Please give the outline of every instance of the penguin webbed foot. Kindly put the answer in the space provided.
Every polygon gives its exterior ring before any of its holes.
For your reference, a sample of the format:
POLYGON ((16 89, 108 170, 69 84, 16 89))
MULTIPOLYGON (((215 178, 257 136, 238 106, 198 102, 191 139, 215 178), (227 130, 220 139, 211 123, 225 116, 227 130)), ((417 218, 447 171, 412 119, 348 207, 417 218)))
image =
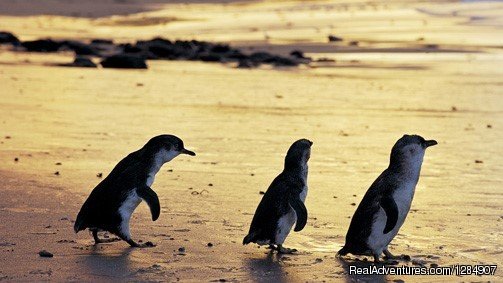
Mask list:
POLYGON ((95 238, 95 245, 103 243, 109 243, 116 242, 122 240, 119 238, 110 238, 106 239, 100 239, 96 240, 95 238))
POLYGON ((373 254, 374 262, 375 263, 377 264, 382 262, 380 260, 379 258, 379 255, 375 254, 373 254))
POLYGON ((95 245, 103 243, 109 243, 119 241, 122 239, 118 238, 114 238, 100 239, 98 236, 98 232, 97 230, 93 230, 92 232, 93 238, 95 242, 95 245))
POLYGON ((277 245, 277 248, 276 249, 279 254, 292 254, 297 252, 297 249, 286 248, 281 245, 277 245))
POLYGON ((384 257, 385 260, 401 260, 410 261, 410 256, 404 254, 396 256, 392 254, 387 249, 383 251, 385 256, 384 257))
POLYGON ((155 247, 156 245, 150 241, 148 241, 144 243, 138 243, 132 240, 127 240, 127 242, 131 247, 138 248, 146 248, 155 247))
POLYGON ((268 247, 268 249, 271 249, 271 252, 276 251, 279 253, 277 254, 292 254, 298 251, 297 250, 297 249, 286 248, 281 245, 278 245, 276 246, 272 244, 271 243, 268 247))

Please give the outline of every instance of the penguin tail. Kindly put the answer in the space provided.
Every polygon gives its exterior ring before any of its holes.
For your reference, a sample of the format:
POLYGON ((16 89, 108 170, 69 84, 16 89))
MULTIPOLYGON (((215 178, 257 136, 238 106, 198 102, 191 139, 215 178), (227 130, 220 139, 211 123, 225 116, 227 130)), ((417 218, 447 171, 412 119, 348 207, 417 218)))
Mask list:
POLYGON ((77 233, 81 230, 82 230, 84 229, 80 229, 80 225, 77 221, 76 223, 75 221, 74 228, 75 233, 77 233))
POLYGON ((74 224, 74 229, 75 233, 77 233, 82 230, 86 229, 86 226, 84 224, 85 220, 79 212, 79 214, 74 224))
POLYGON ((246 236, 244 237, 243 241, 243 245, 246 245, 250 243, 251 242, 255 241, 255 236, 258 234, 255 232, 251 232, 246 236))

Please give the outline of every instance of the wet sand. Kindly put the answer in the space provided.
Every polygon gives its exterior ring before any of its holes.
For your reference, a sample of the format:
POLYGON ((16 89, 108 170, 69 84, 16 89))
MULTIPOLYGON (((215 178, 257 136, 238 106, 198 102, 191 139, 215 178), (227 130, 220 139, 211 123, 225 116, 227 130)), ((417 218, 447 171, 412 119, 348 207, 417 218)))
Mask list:
POLYGON ((409 254, 416 263, 446 266, 456 264, 502 264, 503 242, 501 130, 503 126, 501 90, 502 64, 500 3, 444 3, 435 5, 410 2, 353 5, 287 2, 273 3, 168 5, 165 9, 117 18, 83 19, 52 16, 0 16, 0 29, 12 31, 25 40, 43 37, 84 39, 105 38, 126 41, 156 36, 229 42, 237 46, 286 53, 299 47, 311 56, 335 58, 335 64, 283 69, 264 68, 243 70, 220 64, 179 61, 149 61, 149 70, 84 69, 48 66, 72 60, 73 54, 32 54, 0 49, 0 176, 2 187, 0 202, 0 279, 11 281, 43 280, 94 281, 126 280, 155 281, 277 281, 302 282, 370 280, 441 281, 502 281, 503 273, 499 269, 495 276, 443 277, 408 276, 354 277, 346 272, 354 257, 339 260, 334 254, 343 245, 350 218, 369 185, 387 165, 391 145, 406 132, 438 140, 439 145, 428 150, 410 215, 390 248, 395 254, 409 254), (89 192, 99 182, 98 173, 107 174, 122 157, 143 145, 150 137, 163 133, 177 134, 197 156, 181 156, 164 166, 152 187, 160 197, 162 209, 160 218, 152 223, 147 205, 141 204, 132 219, 132 234, 134 238, 157 243, 157 248, 132 249, 122 242, 94 246, 87 231, 74 235, 72 222, 89 192), (270 256, 267 249, 241 245, 263 191, 281 170, 284 154, 294 140, 304 137, 314 141, 309 173, 308 224, 301 233, 291 233, 284 245, 299 249, 299 255, 270 256), (127 26, 109 24, 113 21, 175 16, 182 20, 166 24, 127 26), (328 33, 344 37, 343 43, 327 43, 328 33), (44 249, 54 253, 54 258, 40 258, 38 252, 44 249), (347 44, 352 40, 360 41, 357 47, 347 44))

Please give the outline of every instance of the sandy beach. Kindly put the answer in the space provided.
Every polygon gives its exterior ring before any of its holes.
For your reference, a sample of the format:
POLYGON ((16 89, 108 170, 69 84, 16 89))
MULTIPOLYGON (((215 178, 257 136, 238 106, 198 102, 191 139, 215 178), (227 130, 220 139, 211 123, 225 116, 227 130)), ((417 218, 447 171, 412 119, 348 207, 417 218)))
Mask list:
POLYGON ((291 68, 262 67, 242 70, 230 64, 183 61, 148 60, 148 70, 89 69, 53 66, 73 61, 72 52, 28 53, 0 45, 0 281, 70 281, 297 282, 380 281, 384 282, 503 281, 503 224, 502 161, 503 115, 502 82, 503 72, 503 2, 465 2, 375 1, 367 2, 319 1, 290 1, 215 3, 200 1, 191 4, 150 1, 143 6, 135 2, 105 1, 106 8, 121 14, 104 13, 105 7, 87 7, 85 15, 75 15, 75 6, 47 16, 46 7, 56 1, 27 1, 30 5, 4 1, 13 7, 12 14, 0 8, 0 29, 14 33, 23 41, 41 38, 88 40, 101 38, 123 43, 160 36, 172 39, 193 39, 227 43, 250 52, 260 50, 284 55, 300 49, 313 58, 330 58, 336 62, 307 64, 291 68), (356 276, 348 274, 348 264, 370 265, 351 256, 339 260, 335 253, 342 247, 352 214, 369 186, 387 166, 392 144, 406 132, 437 140, 439 145, 427 151, 410 214, 391 246, 392 253, 411 255, 412 261, 399 263, 408 266, 438 266, 490 264, 499 266, 495 276, 356 276), (97 174, 108 174, 118 161, 157 134, 175 134, 183 139, 187 148, 197 152, 197 157, 181 156, 163 166, 152 187, 161 198, 161 218, 152 223, 148 206, 141 203, 132 218, 132 237, 157 244, 155 248, 133 249, 123 241, 95 246, 87 230, 75 235, 72 224, 83 202, 100 180, 97 174), (241 244, 263 192, 282 169, 284 156, 292 141, 306 137, 314 142, 309 163, 309 192, 306 203, 309 214, 307 226, 299 233, 292 232, 284 245, 300 250, 296 255, 271 256, 263 246, 241 244), (54 254, 54 258, 42 258, 37 254, 44 249, 54 254), (328 35, 341 36, 342 42, 327 42, 328 35))

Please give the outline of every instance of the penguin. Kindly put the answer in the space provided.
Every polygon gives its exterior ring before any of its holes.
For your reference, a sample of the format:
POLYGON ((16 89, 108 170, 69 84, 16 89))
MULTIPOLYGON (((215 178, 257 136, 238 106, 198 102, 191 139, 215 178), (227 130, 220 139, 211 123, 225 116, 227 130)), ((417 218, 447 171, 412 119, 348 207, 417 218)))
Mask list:
POLYGON ((248 234, 243 241, 243 246, 251 242, 261 245, 269 245, 272 251, 276 250, 279 253, 292 253, 297 250, 283 247, 284 242, 294 224, 295 224, 294 232, 301 231, 305 226, 307 222, 307 210, 304 204, 307 194, 308 188, 307 183, 308 167, 307 163, 310 157, 312 142, 306 139, 301 139, 294 142, 290 147, 286 155, 283 170, 273 181, 264 195, 255 212, 248 234))
POLYGON ((195 153, 184 148, 183 140, 173 135, 160 135, 150 139, 141 149, 131 153, 119 162, 113 169, 108 176, 95 187, 83 205, 77 216, 74 227, 76 233, 87 228, 92 232, 95 244, 123 239, 132 247, 141 247, 154 246, 149 242, 140 245, 131 238, 129 227, 131 215, 143 199, 149 206, 153 221, 157 220, 160 214, 160 206, 158 196, 150 187, 153 183, 156 175, 164 163, 168 162, 180 154, 195 156, 195 153), (118 236, 121 239, 99 239, 98 231, 107 231, 118 236))
POLYGON ((437 144, 436 140, 426 140, 422 137, 417 135, 405 135, 396 142, 391 151, 389 166, 372 184, 362 199, 353 216, 347 233, 344 247, 338 253, 341 257, 349 253, 356 255, 371 255, 374 259, 377 264, 383 251, 386 259, 406 258, 408 256, 395 256, 390 253, 388 246, 398 232, 405 220, 410 209, 416 186, 419 179, 421 167, 426 148, 437 144))

